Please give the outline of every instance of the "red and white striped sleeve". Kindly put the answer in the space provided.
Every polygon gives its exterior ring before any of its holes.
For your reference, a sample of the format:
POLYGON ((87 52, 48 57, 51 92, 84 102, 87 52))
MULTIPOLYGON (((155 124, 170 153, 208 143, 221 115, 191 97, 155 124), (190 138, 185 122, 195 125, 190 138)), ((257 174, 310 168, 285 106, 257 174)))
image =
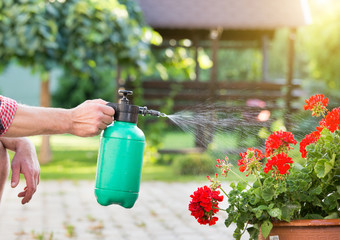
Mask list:
POLYGON ((16 101, 14 100, 0 95, 0 136, 1 136, 6 133, 6 132, 10 126, 14 118, 15 114, 17 110, 18 105, 16 101))

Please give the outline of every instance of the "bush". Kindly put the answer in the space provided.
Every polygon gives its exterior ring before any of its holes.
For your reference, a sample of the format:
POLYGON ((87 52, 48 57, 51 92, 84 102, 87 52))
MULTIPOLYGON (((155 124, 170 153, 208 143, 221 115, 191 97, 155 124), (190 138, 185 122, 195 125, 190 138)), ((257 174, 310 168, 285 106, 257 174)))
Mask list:
POLYGON ((213 174, 215 169, 215 163, 214 159, 210 156, 206 154, 188 154, 190 155, 186 155, 180 156, 174 159, 173 166, 176 173, 176 174, 183 175, 192 175, 213 174))
POLYGON ((169 165, 173 164, 174 160, 175 159, 179 156, 176 154, 160 154, 159 158, 158 158, 156 163, 160 165, 169 165))

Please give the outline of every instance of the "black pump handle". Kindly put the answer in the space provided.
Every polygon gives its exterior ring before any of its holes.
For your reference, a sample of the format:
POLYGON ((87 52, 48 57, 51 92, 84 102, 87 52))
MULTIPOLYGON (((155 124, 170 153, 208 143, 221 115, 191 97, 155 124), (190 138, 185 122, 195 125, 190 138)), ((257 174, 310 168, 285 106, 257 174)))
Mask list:
POLYGON ((124 97, 128 97, 126 96, 131 95, 133 94, 133 91, 127 90, 119 90, 118 93, 123 94, 124 97))
POLYGON ((120 98, 120 103, 123 103, 128 104, 129 102, 128 98, 127 97, 128 95, 132 95, 133 93, 133 91, 125 90, 119 90, 118 92, 119 94, 123 94, 123 96, 121 100, 120 98))

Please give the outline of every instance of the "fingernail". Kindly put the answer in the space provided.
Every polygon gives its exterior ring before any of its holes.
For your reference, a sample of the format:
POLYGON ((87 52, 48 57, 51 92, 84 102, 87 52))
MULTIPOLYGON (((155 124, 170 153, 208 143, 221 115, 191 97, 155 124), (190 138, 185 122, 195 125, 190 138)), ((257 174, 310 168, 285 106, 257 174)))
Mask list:
POLYGON ((11 187, 14 187, 15 186, 15 182, 11 182, 11 187))

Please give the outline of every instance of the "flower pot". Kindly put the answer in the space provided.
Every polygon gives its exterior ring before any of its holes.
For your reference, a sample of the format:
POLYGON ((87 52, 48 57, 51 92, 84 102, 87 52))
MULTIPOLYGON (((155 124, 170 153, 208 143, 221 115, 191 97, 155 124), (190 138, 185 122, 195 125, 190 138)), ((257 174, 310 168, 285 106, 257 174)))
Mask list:
POLYGON ((273 223, 273 228, 270 233, 268 237, 265 239, 260 231, 259 240, 296 240, 296 239, 303 240, 319 240, 323 239, 332 240, 340 239, 340 219, 307 219, 305 220, 293 220, 290 222, 279 222, 273 223))

